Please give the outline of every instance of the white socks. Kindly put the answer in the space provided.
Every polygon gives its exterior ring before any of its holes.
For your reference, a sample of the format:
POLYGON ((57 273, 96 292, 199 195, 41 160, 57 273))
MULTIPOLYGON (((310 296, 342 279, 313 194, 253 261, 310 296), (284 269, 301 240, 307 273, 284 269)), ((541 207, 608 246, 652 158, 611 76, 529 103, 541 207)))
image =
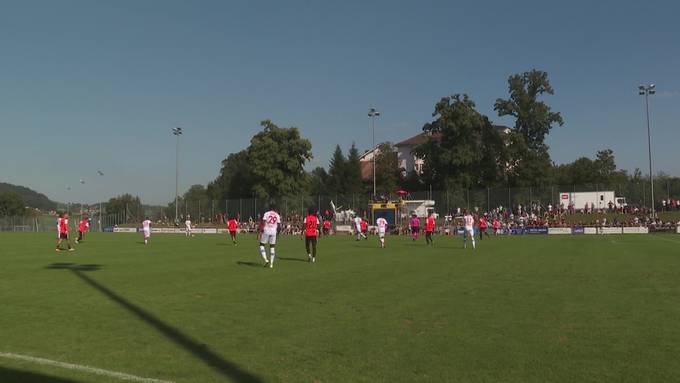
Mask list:
POLYGON ((265 247, 261 245, 259 248, 260 249, 260 253, 265 262, 269 262, 266 255, 265 247))
POLYGON ((275 250, 272 246, 272 248, 270 248, 270 267, 273 267, 273 265, 275 257, 275 250))

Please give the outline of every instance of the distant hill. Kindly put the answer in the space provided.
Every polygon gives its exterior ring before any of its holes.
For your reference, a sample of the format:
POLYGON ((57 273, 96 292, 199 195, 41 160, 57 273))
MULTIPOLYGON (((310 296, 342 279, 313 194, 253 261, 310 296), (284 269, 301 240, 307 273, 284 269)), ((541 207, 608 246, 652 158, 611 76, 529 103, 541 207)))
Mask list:
POLYGON ((57 203, 51 200, 46 196, 31 189, 21 186, 0 182, 0 193, 9 192, 13 192, 21 196, 26 206, 43 210, 52 210, 56 209, 57 203))

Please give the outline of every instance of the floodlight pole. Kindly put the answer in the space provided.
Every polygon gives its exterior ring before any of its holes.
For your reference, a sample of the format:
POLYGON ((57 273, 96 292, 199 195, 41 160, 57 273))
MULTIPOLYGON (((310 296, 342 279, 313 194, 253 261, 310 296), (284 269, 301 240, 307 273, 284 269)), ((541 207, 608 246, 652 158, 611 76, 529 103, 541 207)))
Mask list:
POLYGON ((639 85, 639 94, 644 95, 645 99, 646 121, 647 125, 648 145, 648 153, 649 169, 650 185, 651 201, 650 205, 651 207, 652 219, 656 219, 655 210, 654 192, 653 173, 652 159, 651 144, 651 130, 650 126, 649 103, 649 95, 655 94, 655 84, 646 85, 639 85))
POLYGON ((179 136, 183 133, 181 127, 177 127, 172 129, 172 133, 176 136, 176 182, 175 205, 175 223, 179 222, 178 221, 178 183, 179 173, 178 169, 179 163, 179 136))
POLYGON ((376 163, 377 151, 375 145, 375 117, 381 116, 379 112, 374 108, 370 108, 368 115, 371 119, 372 133, 372 148, 373 152, 372 156, 373 162, 372 160, 373 186, 373 199, 376 195, 376 163))

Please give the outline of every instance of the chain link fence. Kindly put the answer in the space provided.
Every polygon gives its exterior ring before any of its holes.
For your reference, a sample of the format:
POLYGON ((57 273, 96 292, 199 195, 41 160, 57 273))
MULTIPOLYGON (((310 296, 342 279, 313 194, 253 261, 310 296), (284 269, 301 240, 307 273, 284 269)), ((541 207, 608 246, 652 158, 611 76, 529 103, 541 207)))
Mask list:
MULTIPOLYGON (((650 182, 629 182, 624 184, 559 185, 540 187, 513 188, 459 189, 411 192, 407 198, 414 200, 434 200, 435 210, 441 215, 455 213, 459 209, 471 209, 486 211, 500 207, 515 209, 520 205, 524 207, 539 206, 544 210, 549 204, 557 208, 560 204, 560 193, 575 192, 613 191, 616 197, 624 198, 630 207, 648 208, 651 202, 650 182)), ((91 219, 90 231, 102 231, 106 228, 121 225, 138 224, 146 217, 161 225, 181 225, 188 216, 195 225, 222 225, 232 216, 243 222, 257 219, 269 208, 267 200, 254 198, 238 198, 222 200, 178 200, 177 213, 173 207, 126 206, 123 212, 107 212, 106 204, 88 205, 72 204, 60 206, 60 211, 70 212, 70 223, 74 231, 81 218, 86 216, 91 219)), ((333 206, 338 210, 352 210, 360 215, 367 214, 370 197, 367 193, 350 195, 301 195, 282 198, 275 207, 286 220, 294 221, 304 216, 310 207, 325 215, 333 212, 333 206)), ((35 232, 56 231, 56 214, 43 216, 9 217, 0 216, 0 231, 22 231, 35 232)), ((668 201, 680 201, 680 182, 659 180, 654 183, 654 202, 657 211, 672 210, 680 211, 680 207, 668 201)))

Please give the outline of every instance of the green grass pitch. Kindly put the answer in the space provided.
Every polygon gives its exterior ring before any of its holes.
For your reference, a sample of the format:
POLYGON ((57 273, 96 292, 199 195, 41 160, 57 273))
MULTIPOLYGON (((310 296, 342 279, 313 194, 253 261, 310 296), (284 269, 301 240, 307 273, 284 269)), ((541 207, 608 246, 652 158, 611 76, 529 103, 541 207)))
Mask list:
MULTIPOLYGON (((498 237, 478 242, 478 248, 463 250, 460 238, 437 238, 433 249, 404 237, 388 237, 388 248, 380 250, 374 237, 360 243, 346 236, 321 239, 317 264, 308 264, 301 238, 281 237, 274 269, 263 269, 255 236, 242 235, 236 248, 222 235, 198 235, 192 239, 177 235, 154 235, 150 246, 144 246, 139 235, 92 233, 71 253, 55 253, 53 234, 1 234, 0 258, 0 352, 31 356, 173 382, 651 382, 680 382, 680 236, 658 235, 498 237)), ((0 356, 0 382, 117 382, 121 379, 0 356)))

